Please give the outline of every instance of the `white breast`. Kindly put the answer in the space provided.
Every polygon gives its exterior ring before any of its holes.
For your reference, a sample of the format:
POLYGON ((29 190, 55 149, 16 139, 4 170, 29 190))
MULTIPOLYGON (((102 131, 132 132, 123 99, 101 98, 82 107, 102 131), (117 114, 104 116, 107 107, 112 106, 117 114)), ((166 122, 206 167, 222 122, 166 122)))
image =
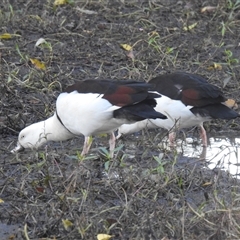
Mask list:
POLYGON ((75 134, 78 135, 82 134, 86 136, 111 131, 119 126, 118 120, 113 118, 113 110, 120 108, 112 105, 107 99, 103 99, 101 94, 93 93, 82 94, 75 91, 71 93, 63 93, 58 97, 56 105, 57 112, 61 120, 65 127, 75 134))
POLYGON ((190 110, 193 106, 187 106, 184 104, 179 100, 174 100, 162 95, 162 97, 157 99, 157 105, 155 108, 155 110, 160 112, 164 114, 169 118, 165 120, 159 119, 154 120, 152 119, 151 118, 151 122, 157 126, 169 130, 175 127, 179 129, 184 128, 191 127, 199 124, 203 122, 203 118, 199 118, 199 116, 195 116, 190 110))

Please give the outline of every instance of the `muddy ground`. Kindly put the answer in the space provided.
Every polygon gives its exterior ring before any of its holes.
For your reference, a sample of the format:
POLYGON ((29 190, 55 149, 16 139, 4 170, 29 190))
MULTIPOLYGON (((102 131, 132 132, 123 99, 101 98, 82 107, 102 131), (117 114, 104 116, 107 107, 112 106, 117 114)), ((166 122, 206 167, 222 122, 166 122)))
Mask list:
MULTIPOLYGON (((0 91, 1 95, 0 116, 0 239, 97 239, 97 234, 104 233, 112 235, 112 239, 184 239, 188 240, 209 239, 240 239, 240 197, 239 180, 225 171, 221 171, 217 167, 211 170, 204 166, 206 161, 196 158, 182 158, 178 151, 169 151, 161 145, 162 137, 168 133, 159 130, 150 131, 128 136, 118 141, 115 159, 108 161, 106 145, 108 145, 106 137, 96 137, 90 155, 82 161, 79 157, 83 142, 83 137, 62 143, 51 143, 37 152, 28 151, 14 156, 10 151, 16 144, 18 132, 27 125, 45 119, 53 114, 55 107, 55 100, 63 88, 76 80, 94 78, 148 80, 159 74, 179 70, 203 75, 212 83, 221 87, 228 97, 239 100, 240 50, 240 4, 238 0, 206 1, 199 0, 123 1, 108 0, 91 1, 71 0, 68 5, 54 6, 54 1, 20 0, 1 0, 0 5, 0 34, 9 33, 0 39, 0 91), (121 43, 133 46, 133 55, 122 48, 121 43), (46 68, 32 63, 30 59, 37 59, 44 63, 46 68), (39 38, 44 38, 47 42, 39 46, 34 46, 39 38), (101 148, 106 154, 100 153, 101 148)), ((238 119, 230 122, 214 121, 205 125, 209 135, 224 132, 231 135, 239 136, 240 128, 238 119)), ((195 130, 186 131, 185 135, 198 136, 195 130)))

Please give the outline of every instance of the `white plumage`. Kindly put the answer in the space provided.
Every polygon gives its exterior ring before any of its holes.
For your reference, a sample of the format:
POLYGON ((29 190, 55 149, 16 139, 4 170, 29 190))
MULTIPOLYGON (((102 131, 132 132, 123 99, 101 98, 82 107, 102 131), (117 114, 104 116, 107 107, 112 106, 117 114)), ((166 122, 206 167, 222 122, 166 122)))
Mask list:
POLYGON ((188 73, 177 72, 179 73, 176 73, 161 75, 149 81, 154 86, 152 90, 156 91, 163 96, 160 98, 156 99, 157 103, 155 110, 167 116, 167 120, 159 119, 151 119, 145 120, 131 124, 123 124, 118 130, 118 138, 122 135, 132 133, 140 130, 144 128, 164 128, 168 130, 170 143, 173 144, 176 130, 196 126, 200 127, 203 146, 207 146, 207 139, 206 132, 203 126, 203 123, 212 119, 234 119, 240 115, 225 105, 226 98, 223 95, 222 91, 217 87, 208 83, 205 79, 200 76, 188 73))
POLYGON ((149 92, 150 85, 144 82, 122 81, 117 82, 105 80, 89 80, 79 82, 67 88, 66 91, 60 94, 56 102, 56 111, 53 116, 44 121, 33 124, 23 129, 19 134, 17 147, 11 151, 16 152, 23 148, 38 148, 48 141, 61 141, 69 139, 79 135, 84 135, 85 139, 82 154, 83 155, 87 154, 90 148, 92 142, 90 136, 103 133, 111 133, 109 142, 110 146, 110 155, 113 156, 115 145, 115 138, 114 131, 120 126, 125 123, 131 123, 149 118, 167 118, 154 110, 156 103, 155 99, 162 96, 159 94, 154 94, 149 92))

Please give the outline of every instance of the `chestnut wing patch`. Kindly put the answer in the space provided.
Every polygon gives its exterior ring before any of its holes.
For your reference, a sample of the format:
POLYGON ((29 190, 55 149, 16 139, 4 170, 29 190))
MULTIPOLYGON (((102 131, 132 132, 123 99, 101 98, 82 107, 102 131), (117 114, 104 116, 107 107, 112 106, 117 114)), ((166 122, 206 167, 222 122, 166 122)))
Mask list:
POLYGON ((139 89, 131 87, 121 85, 117 87, 114 92, 109 92, 105 94, 104 94, 103 98, 106 99, 112 104, 117 106, 121 106, 132 105, 135 103, 140 102, 147 98, 148 93, 145 89, 145 91, 139 91, 139 89))
POLYGON ((189 88, 181 90, 180 99, 185 105, 189 105, 193 106, 200 107, 212 104, 224 102, 226 100, 221 91, 219 88, 213 85, 207 84, 203 84, 205 85, 200 85, 195 88, 189 88))
POLYGON ((80 81, 66 88, 65 92, 69 93, 75 91, 82 93, 96 93, 103 94, 103 98, 107 100, 112 104, 118 106, 122 106, 131 105, 142 101, 149 98, 159 97, 161 96, 157 94, 147 93, 151 85, 144 82, 130 81, 122 81, 102 80, 86 80, 84 81, 80 81))
POLYGON ((149 81, 149 83, 154 84, 156 89, 159 93, 168 97, 175 100, 181 100, 185 105, 189 105, 198 107, 216 103, 220 103, 226 100, 224 97, 222 91, 218 87, 208 83, 203 77, 194 74, 178 72, 178 73, 169 74, 161 75, 149 81))

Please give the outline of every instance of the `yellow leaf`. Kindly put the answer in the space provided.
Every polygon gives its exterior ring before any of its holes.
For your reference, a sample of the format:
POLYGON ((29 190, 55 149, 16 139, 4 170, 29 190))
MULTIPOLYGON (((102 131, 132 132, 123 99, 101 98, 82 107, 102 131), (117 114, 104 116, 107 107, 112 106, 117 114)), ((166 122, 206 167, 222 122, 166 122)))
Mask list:
POLYGON ((203 186, 207 186, 212 185, 212 182, 207 182, 202 185, 203 186))
POLYGON ((159 35, 157 31, 153 31, 149 33, 148 34, 149 38, 156 37, 160 36, 159 35))
POLYGON ((64 220, 62 218, 63 227, 64 225, 65 230, 68 230, 72 225, 73 227, 73 223, 69 220, 68 219, 64 220))
POLYGON ((213 70, 214 69, 218 70, 222 70, 222 65, 218 63, 212 63, 214 64, 210 66, 209 65, 208 70, 213 70))
POLYGON ((68 0, 55 0, 54 4, 55 6, 67 4, 68 2, 68 0))
POLYGON ((45 64, 37 59, 34 59, 30 58, 31 63, 37 68, 41 70, 46 70, 46 68, 45 64))
POLYGON ((29 15, 29 17, 30 17, 37 20, 37 21, 42 22, 43 21, 42 18, 37 15, 29 15))
POLYGON ((201 13, 214 11, 218 8, 217 7, 211 6, 205 6, 207 7, 203 7, 201 10, 201 13))
POLYGON ((238 109, 238 105, 234 99, 228 99, 223 103, 230 108, 237 110, 238 109))
POLYGON ((121 44, 121 47, 127 51, 130 51, 132 48, 133 47, 127 44, 121 44))
POLYGON ((4 203, 4 199, 3 201, 0 197, 0 203, 4 203))
POLYGON ((214 68, 217 69, 222 70, 222 65, 217 63, 214 63, 214 68))
POLYGON ((107 234, 98 234, 97 237, 98 240, 110 240, 108 239, 112 238, 112 236, 107 234))
POLYGON ((186 31, 193 30, 191 29, 195 28, 198 23, 197 22, 193 24, 188 26, 183 27, 183 30, 186 31))
POLYGON ((5 33, 0 35, 0 39, 11 39, 12 37, 12 35, 8 33, 5 33))
POLYGON ((17 34, 3 33, 5 34, 1 34, 0 37, 0 39, 7 39, 5 40, 10 39, 14 37, 21 37, 21 35, 17 34))

